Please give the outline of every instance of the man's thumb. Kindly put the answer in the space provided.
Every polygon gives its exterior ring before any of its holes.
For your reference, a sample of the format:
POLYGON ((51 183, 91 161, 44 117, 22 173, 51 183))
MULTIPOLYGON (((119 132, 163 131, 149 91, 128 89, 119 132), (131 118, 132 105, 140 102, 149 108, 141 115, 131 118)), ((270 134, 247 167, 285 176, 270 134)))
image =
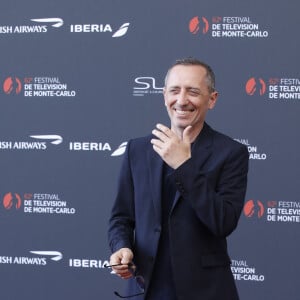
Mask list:
POLYGON ((187 143, 191 143, 191 139, 190 134, 191 136, 192 126, 190 125, 186 127, 183 132, 182 138, 183 142, 187 143))
POLYGON ((130 250, 124 249, 122 252, 122 257, 121 262, 122 264, 126 264, 130 263, 133 257, 132 252, 130 250))

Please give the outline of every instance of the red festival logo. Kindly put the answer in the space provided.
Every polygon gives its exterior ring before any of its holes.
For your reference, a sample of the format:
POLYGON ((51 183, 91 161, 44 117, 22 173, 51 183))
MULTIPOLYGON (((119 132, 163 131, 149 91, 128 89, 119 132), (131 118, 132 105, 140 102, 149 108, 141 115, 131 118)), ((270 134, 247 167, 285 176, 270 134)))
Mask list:
POLYGON ((13 206, 17 209, 19 209, 21 206, 22 201, 20 196, 16 193, 12 193, 10 192, 5 195, 3 199, 3 204, 4 208, 8 210, 12 208, 13 206))
POLYGON ((198 16, 196 16, 192 18, 189 23, 189 30, 192 34, 196 34, 200 29, 201 26, 202 30, 202 33, 205 34, 207 33, 209 28, 209 24, 208 20, 204 17, 201 18, 201 21, 198 16))
POLYGON ((259 91, 259 94, 262 95, 266 92, 266 85, 265 81, 261 78, 260 78, 257 80, 253 77, 247 81, 245 88, 247 94, 252 96, 253 95, 257 92, 259 91))
POLYGON ((10 77, 6 78, 3 84, 3 91, 7 94, 13 94, 11 93, 19 94, 21 92, 22 86, 21 81, 16 77, 10 77))
POLYGON ((256 216, 259 218, 261 218, 263 216, 264 212, 264 207, 260 200, 253 201, 255 200, 250 200, 245 203, 243 211, 244 211, 245 216, 249 218, 255 216, 256 216))

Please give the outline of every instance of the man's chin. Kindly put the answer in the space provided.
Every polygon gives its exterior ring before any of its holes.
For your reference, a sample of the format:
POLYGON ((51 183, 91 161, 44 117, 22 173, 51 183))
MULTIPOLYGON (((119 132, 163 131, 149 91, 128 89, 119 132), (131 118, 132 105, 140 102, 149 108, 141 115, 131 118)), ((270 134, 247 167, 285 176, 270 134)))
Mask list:
POLYGON ((176 127, 181 130, 183 130, 187 127, 191 125, 191 123, 189 122, 177 122, 176 127))

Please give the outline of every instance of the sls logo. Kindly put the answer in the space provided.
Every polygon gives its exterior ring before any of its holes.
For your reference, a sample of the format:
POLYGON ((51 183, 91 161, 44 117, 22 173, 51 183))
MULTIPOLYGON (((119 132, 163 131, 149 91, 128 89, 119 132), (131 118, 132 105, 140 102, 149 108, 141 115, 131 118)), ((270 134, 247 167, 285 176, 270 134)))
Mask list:
POLYGON ((22 89, 22 85, 20 79, 17 77, 8 77, 4 80, 3 85, 3 90, 5 94, 9 95, 14 94, 18 94, 20 93, 22 89))
POLYGON ((254 94, 259 94, 260 96, 265 94, 267 87, 267 86, 264 80, 261 78, 255 79, 257 78, 252 77, 246 82, 245 89, 247 94, 251 96, 256 95, 254 94))
POLYGON ((135 81, 135 85, 133 89, 133 96, 141 96, 157 94, 162 94, 163 92, 163 87, 161 87, 157 86, 156 81, 157 80, 153 77, 147 76, 143 77, 145 76, 141 77, 136 77, 134 81, 135 81))
POLYGON ((261 218, 264 214, 265 208, 264 210, 264 206, 261 201, 257 200, 250 200, 245 203, 244 208, 243 210, 246 217, 249 218, 256 216, 257 218, 261 218))
POLYGON ((198 16, 194 16, 189 22, 189 31, 193 34, 197 34, 201 28, 202 33, 205 34, 208 32, 209 28, 209 24, 208 20, 204 17, 199 18, 198 16))
POLYGON ((13 208, 18 209, 16 210, 20 209, 22 202, 20 195, 16 193, 8 192, 10 193, 5 194, 5 196, 3 198, 3 205, 5 209, 9 210, 13 208))

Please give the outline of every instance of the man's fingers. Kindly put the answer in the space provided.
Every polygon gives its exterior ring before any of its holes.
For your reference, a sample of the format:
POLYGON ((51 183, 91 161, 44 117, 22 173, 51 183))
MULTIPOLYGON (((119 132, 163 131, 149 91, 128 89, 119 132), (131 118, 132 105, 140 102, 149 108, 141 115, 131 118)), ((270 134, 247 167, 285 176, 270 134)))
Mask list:
POLYGON ((156 128, 160 131, 165 135, 170 138, 171 136, 172 138, 173 133, 168 127, 162 124, 158 123, 156 126, 156 128))
POLYGON ((157 123, 156 126, 158 129, 164 132, 168 130, 169 128, 166 126, 160 123, 157 123))
POLYGON ((133 257, 133 252, 128 248, 122 248, 117 251, 111 255, 110 260, 110 265, 112 268, 112 273, 117 275, 122 278, 125 279, 132 277, 134 272, 135 268, 134 264, 132 263, 133 257))
POLYGON ((112 270, 113 270, 112 274, 115 274, 124 279, 126 279, 132 277, 135 269, 135 268, 136 267, 131 264, 117 264, 119 265, 112 266, 112 270))
POLYGON ((157 137, 160 141, 165 142, 170 138, 167 136, 162 132, 156 129, 153 129, 152 132, 153 135, 157 137))
POLYGON ((152 143, 153 147, 162 148, 163 141, 162 143, 160 140, 156 139, 151 139, 151 145, 152 143))
POLYGON ((127 248, 122 248, 120 249, 111 255, 110 260, 110 264, 115 271, 118 270, 128 269, 129 265, 130 264, 131 264, 133 258, 133 254, 131 250, 127 248))
POLYGON ((114 272, 115 274, 123 279, 127 279, 132 277, 133 276, 132 272, 131 272, 127 270, 128 271, 116 271, 114 272))

